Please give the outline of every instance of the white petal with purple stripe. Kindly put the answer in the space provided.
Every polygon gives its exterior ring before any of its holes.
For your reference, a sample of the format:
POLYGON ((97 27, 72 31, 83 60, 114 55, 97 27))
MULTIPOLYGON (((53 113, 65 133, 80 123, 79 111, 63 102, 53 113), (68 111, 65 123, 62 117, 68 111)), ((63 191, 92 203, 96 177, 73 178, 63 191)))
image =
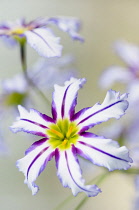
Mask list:
POLYGON ((87 130, 95 125, 108 120, 108 119, 113 118, 119 119, 121 116, 125 114, 125 111, 128 107, 128 103, 125 99, 127 98, 127 94, 120 95, 119 92, 116 92, 112 90, 109 90, 102 104, 98 103, 96 104, 92 107, 86 108, 75 114, 74 119, 76 123, 77 123, 81 130, 82 131, 83 131, 87 130))
POLYGON ((87 80, 83 79, 79 79, 71 78, 69 81, 65 82, 65 86, 61 87, 63 86, 56 85, 54 86, 55 88, 53 96, 52 108, 52 112, 54 119, 67 118, 71 118, 74 113, 74 109, 76 104, 76 99, 78 90, 80 89, 85 82, 87 80))
POLYGON ((132 162, 132 160, 129 156, 127 148, 125 146, 119 147, 118 143, 117 142, 110 139, 106 139, 102 137, 98 136, 93 135, 95 134, 89 133, 85 133, 84 136, 81 136, 76 145, 77 150, 79 155, 80 155, 86 159, 90 160, 92 162, 97 165, 102 166, 103 166, 109 169, 109 171, 112 171, 116 169, 122 170, 121 169, 127 170, 130 167, 129 162, 132 162))
POLYGON ((84 192, 90 197, 92 196, 96 196, 99 192, 101 192, 99 188, 95 185, 84 185, 84 180, 82 179, 81 172, 76 154, 75 150, 73 147, 72 150, 68 150, 61 152, 60 152, 57 150, 55 154, 56 154, 56 158, 57 174, 64 187, 68 187, 71 188, 73 195, 75 196, 80 192, 84 192))
POLYGON ((39 188, 38 187, 34 182, 36 179, 45 168, 47 164, 48 161, 50 161, 54 154, 53 150, 50 148, 45 139, 42 140, 37 142, 35 142, 35 146, 32 145, 31 148, 28 149, 25 157, 17 161, 17 166, 19 170, 19 171, 23 172, 25 176, 25 180, 24 183, 28 185, 28 186, 31 190, 33 195, 34 195, 38 192, 39 188), (38 142, 38 146, 37 144, 38 142))
POLYGON ((53 122, 52 118, 51 118, 46 115, 42 114, 36 110, 31 108, 29 113, 25 108, 20 105, 18 107, 20 115, 20 116, 14 124, 10 127, 12 131, 16 133, 17 132, 23 131, 29 133, 36 135, 43 136, 45 137, 46 136, 46 132, 45 132, 49 125, 53 122))
POLYGON ((42 28, 38 28, 31 31, 27 31, 24 33, 26 37, 28 44, 32 47, 38 52, 40 56, 47 57, 59 57, 61 56, 62 46, 58 43, 60 42, 60 38, 59 37, 55 37, 51 31, 49 30, 51 29, 42 28))

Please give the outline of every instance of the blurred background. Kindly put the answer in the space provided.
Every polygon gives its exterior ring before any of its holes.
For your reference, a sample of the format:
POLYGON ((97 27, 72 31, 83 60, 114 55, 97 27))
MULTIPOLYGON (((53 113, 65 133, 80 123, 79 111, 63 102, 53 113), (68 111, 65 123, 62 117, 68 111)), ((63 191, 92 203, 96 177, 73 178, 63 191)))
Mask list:
MULTIPOLYGON (((139 44, 139 0, 128 0, 85 0, 87 1, 79 0, 58 0, 60 1, 52 0, 14 0, 10 1, 6 0, 0 0, 0 22, 7 20, 15 20, 24 16, 29 21, 39 17, 65 16, 78 17, 82 23, 82 29, 80 33, 86 40, 83 44, 78 42, 72 41, 67 34, 60 32, 56 29, 56 33, 60 36, 64 47, 63 54, 73 54, 76 58, 76 67, 79 72, 79 76, 87 78, 87 83, 79 94, 77 110, 84 107, 92 105, 99 101, 101 102, 105 96, 106 91, 100 89, 98 85, 98 79, 102 72, 109 66, 115 64, 120 64, 120 59, 113 54, 112 47, 113 42, 119 39, 123 39, 135 44, 139 44)), ((15 165, 16 161, 24 156, 24 151, 32 144, 34 140, 38 139, 25 134, 18 133, 16 135, 10 132, 7 125, 2 133, 6 133, 5 140, 8 150, 8 154, 0 157, 0 210, 53 210, 58 204, 71 195, 71 191, 67 188, 63 188, 57 177, 54 160, 50 162, 45 170, 36 181, 40 188, 39 192, 36 196, 32 196, 31 192, 23 182, 24 178, 23 174, 19 172, 15 165)), ((85 204, 81 209, 104 210, 131 210, 135 194, 133 178, 119 173, 113 174, 112 172, 103 183, 99 186, 103 192, 96 197, 89 198, 85 204)), ((0 43, 0 75, 1 79, 12 76, 16 73, 21 72, 21 68, 18 48, 8 49, 1 40, 0 43)), ((96 168, 91 164, 81 160, 81 165, 84 172, 83 174, 88 183, 93 178, 96 172, 96 168)), ((80 195, 70 200, 62 209, 70 210, 74 210, 84 195, 80 195)), ((29 67, 37 60, 39 56, 29 45, 27 50, 28 62, 29 67)), ((38 108, 41 112, 49 114, 49 110, 46 105, 42 103, 38 108)), ((123 92, 124 88, 121 86, 115 86, 115 90, 123 92)), ((99 126, 93 131, 101 133, 101 129, 105 124, 99 126)), ((10 126, 15 118, 10 116, 7 123, 10 126)))

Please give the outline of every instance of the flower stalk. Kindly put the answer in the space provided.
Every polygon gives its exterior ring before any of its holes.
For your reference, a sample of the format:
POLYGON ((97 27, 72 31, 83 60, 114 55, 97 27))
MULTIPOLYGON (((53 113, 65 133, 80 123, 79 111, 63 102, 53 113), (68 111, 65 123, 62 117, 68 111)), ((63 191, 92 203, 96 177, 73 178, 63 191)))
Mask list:
POLYGON ((20 57, 22 69, 24 75, 26 80, 30 87, 31 85, 35 90, 43 99, 50 107, 50 101, 48 99, 40 89, 39 87, 35 85, 33 81, 29 78, 27 71, 27 66, 26 51, 26 41, 23 37, 23 39, 19 40, 20 50, 20 57))

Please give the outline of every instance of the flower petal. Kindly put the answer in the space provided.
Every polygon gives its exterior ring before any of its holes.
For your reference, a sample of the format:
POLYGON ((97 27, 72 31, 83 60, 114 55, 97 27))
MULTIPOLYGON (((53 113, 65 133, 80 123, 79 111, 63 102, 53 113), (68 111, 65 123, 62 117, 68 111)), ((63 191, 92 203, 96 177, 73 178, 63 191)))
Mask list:
POLYGON ((84 185, 84 181, 81 176, 81 172, 76 154, 76 151, 74 147, 73 146, 72 150, 60 151, 60 153, 57 149, 55 153, 56 157, 57 174, 60 180, 64 187, 68 187, 71 188, 73 195, 75 196, 80 192, 85 192, 89 197, 94 196, 95 196, 100 192, 101 192, 99 188, 95 185, 84 185))
POLYGON ((123 83, 127 83, 133 78, 133 74, 126 68, 121 67, 117 66, 113 66, 111 67, 110 67, 103 72, 101 76, 99 81, 100 87, 105 88, 111 87, 114 83, 119 82, 123 83))
POLYGON ((28 185, 28 187, 32 190, 32 194, 34 195, 38 192, 39 188, 38 187, 34 182, 36 179, 45 168, 48 162, 49 161, 50 161, 54 154, 54 150, 50 149, 48 144, 47 143, 46 139, 42 139, 41 141, 35 142, 35 144, 31 146, 31 149, 29 148, 26 153, 26 156, 21 159, 17 161, 17 166, 19 170, 19 171, 23 172, 25 176, 25 180, 24 183, 28 185))
POLYGON ((136 116, 136 112, 138 112, 139 97, 138 91, 139 89, 139 81, 138 79, 134 79, 133 81, 128 84, 127 90, 130 94, 129 93, 129 98, 130 108, 132 108, 135 113, 136 116))
POLYGON ((10 127, 11 129, 14 133, 22 131, 36 135, 41 136, 47 137, 46 136, 46 132, 45 132, 49 125, 50 124, 54 122, 52 118, 48 117, 48 116, 41 113, 34 109, 30 109, 30 112, 28 112, 25 108, 20 105, 18 107, 20 115, 20 116, 16 122, 10 127))
POLYGON ((137 68, 138 70, 139 66, 139 47, 136 47, 138 46, 132 44, 125 41, 117 41, 114 46, 114 48, 116 52, 125 62, 126 63, 131 67, 133 67, 133 70, 137 68))
POLYGON ((130 167, 129 162, 130 162, 131 164, 132 160, 129 156, 127 148, 124 146, 123 146, 119 148, 119 146, 117 142, 110 139, 106 139, 103 137, 93 135, 95 134, 89 133, 85 133, 83 134, 85 135, 81 136, 76 145, 77 151, 78 154, 94 163, 95 164, 101 166, 103 166, 109 169, 109 171, 112 171, 116 169, 122 170, 121 169, 127 170, 130 167))
POLYGON ((79 89, 80 88, 81 88, 83 84, 84 84, 86 80, 83 78, 84 79, 79 79, 71 78, 69 81, 65 82, 65 87, 57 85, 54 86, 55 90, 53 94, 52 111, 53 117, 54 119, 61 118, 71 118, 74 113, 74 109, 76 104, 77 93, 79 89))
POLYGON ((67 80, 74 76, 74 77, 77 76, 77 72, 74 68, 73 70, 72 64, 74 63, 74 57, 70 55, 66 55, 59 58, 55 57, 46 59, 47 58, 40 58, 36 64, 30 69, 29 74, 30 72, 30 77, 38 87, 44 91, 46 90, 47 91, 53 89, 55 83, 56 84, 61 85, 67 80), (47 78, 46 76, 47 73, 47 78))
POLYGON ((80 128, 81 129, 80 132, 87 130, 95 125, 108 120, 108 119, 113 118, 119 119, 121 116, 125 114, 124 112, 128 107, 128 103, 125 99, 127 98, 127 94, 124 94, 120 95, 119 92, 116 92, 112 90, 109 90, 102 104, 98 103, 91 107, 83 109, 77 113, 75 115, 73 118, 80 128))
POLYGON ((72 39, 81 41, 82 42, 84 41, 83 37, 80 37, 82 36, 78 34, 79 29, 80 31, 81 25, 80 21, 76 18, 58 17, 54 17, 47 20, 51 23, 52 23, 56 24, 59 28, 60 29, 63 31, 68 33, 72 38, 72 39))
POLYGON ((38 28, 31 31, 27 31, 24 33, 26 37, 27 41, 31 46, 32 47, 38 52, 40 56, 47 57, 57 57, 61 56, 62 46, 59 44, 60 38, 54 36, 52 32, 51 32, 49 28, 49 30, 45 28, 38 28))
POLYGON ((4 91, 4 92, 9 93, 18 92, 16 93, 21 93, 23 94, 27 92, 28 85, 27 82, 23 76, 23 75, 18 74, 16 75, 12 78, 9 78, 2 80, 2 87, 4 91))

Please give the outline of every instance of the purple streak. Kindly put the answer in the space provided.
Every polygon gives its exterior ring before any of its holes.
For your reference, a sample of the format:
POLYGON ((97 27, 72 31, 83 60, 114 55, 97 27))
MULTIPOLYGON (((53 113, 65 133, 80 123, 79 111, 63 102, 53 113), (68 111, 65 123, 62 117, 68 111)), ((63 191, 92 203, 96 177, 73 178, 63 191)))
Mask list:
POLYGON ((119 101, 118 101, 110 105, 105 107, 105 108, 99 110, 85 118, 78 123, 78 125, 89 119, 91 117, 109 108, 112 107, 112 106, 117 104, 125 100, 121 100, 119 101))
POLYGON ((47 138, 44 138, 40 140, 35 142, 25 151, 25 155, 29 154, 29 153, 35 149, 36 149, 36 147, 40 146, 48 140, 47 138))
MULTIPOLYGON (((80 186, 80 185, 78 185, 78 184, 73 177, 69 166, 68 155, 67 155, 67 152, 65 151, 65 158, 67 163, 67 166, 69 173, 70 174, 71 178, 75 184, 76 185, 82 190, 87 192, 92 192, 92 191, 88 190, 80 186)), ((77 157, 75 157, 75 150, 73 148, 74 154, 73 154, 75 158, 75 161, 77 161, 77 157)), ((74 169, 73 169, 74 172, 74 169)), ((78 162, 77 162, 78 163, 78 162)))
POLYGON ((21 118, 20 120, 26 121, 30 123, 34 124, 42 128, 47 129, 48 129, 48 127, 33 121, 27 119, 23 119, 21 118))
MULTIPOLYGON (((51 110, 54 121, 56 121, 57 117, 56 105, 55 104, 54 99, 52 102, 52 110, 51 110)), ((54 92, 53 94, 53 99, 54 97, 54 92)))
MULTIPOLYGON (((127 162, 130 162, 126 160, 119 157, 113 155, 104 151, 93 146, 89 144, 85 143, 81 141, 78 141, 78 143, 82 144, 91 148, 97 151, 109 156, 113 158, 127 162)), ((131 160, 130 159, 130 161, 131 161, 131 160)))
POLYGON ((29 166, 27 172, 27 180, 28 178, 29 172, 32 166, 41 155, 46 151, 48 151, 46 150, 50 147, 45 147, 47 148, 42 149, 39 153, 33 160, 29 166))
POLYGON ((61 108, 61 113, 62 119, 64 117, 65 109, 65 104, 67 92, 69 88, 71 85, 71 83, 66 89, 64 94, 61 108))

